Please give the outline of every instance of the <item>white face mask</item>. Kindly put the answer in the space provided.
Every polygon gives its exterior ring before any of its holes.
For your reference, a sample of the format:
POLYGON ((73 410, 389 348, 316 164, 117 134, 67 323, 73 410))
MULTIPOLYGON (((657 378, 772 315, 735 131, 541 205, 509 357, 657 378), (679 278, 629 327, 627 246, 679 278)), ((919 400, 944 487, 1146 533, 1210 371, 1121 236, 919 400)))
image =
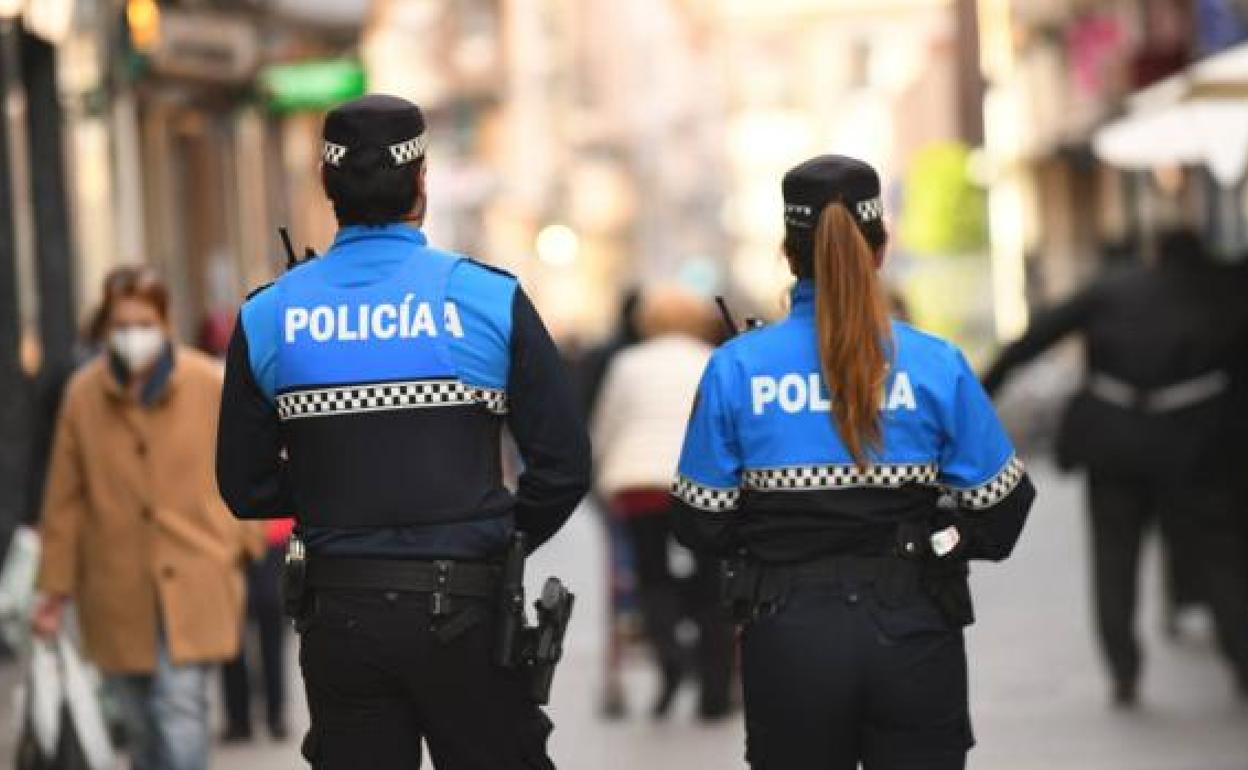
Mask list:
POLYGON ((132 326, 114 330, 109 337, 110 349, 121 359, 130 373, 143 372, 156 360, 163 350, 166 342, 163 330, 157 326, 132 326))

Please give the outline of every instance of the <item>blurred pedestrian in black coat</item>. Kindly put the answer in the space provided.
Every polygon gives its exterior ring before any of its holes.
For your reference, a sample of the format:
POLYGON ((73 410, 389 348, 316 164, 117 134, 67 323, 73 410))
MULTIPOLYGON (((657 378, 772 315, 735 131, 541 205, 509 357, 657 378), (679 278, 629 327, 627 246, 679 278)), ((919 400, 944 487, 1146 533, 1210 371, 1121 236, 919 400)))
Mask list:
POLYGON ((1159 261, 1107 276, 1058 306, 1036 316, 1025 334, 1003 351, 984 376, 987 391, 997 391, 1011 371, 1069 335, 1079 333, 1085 342, 1086 378, 1067 409, 1056 441, 1059 464, 1087 469, 1092 531, 1096 614, 1100 638, 1113 680, 1115 702, 1126 707, 1135 703, 1142 656, 1134 631, 1139 556, 1144 531, 1156 520, 1180 557, 1188 553, 1197 587, 1213 611, 1221 647, 1236 674, 1241 691, 1248 696, 1248 559, 1243 516, 1234 496, 1246 457, 1245 387, 1248 382, 1248 311, 1243 300, 1248 281, 1245 268, 1216 265, 1209 259, 1198 235, 1179 229, 1162 236, 1159 261))

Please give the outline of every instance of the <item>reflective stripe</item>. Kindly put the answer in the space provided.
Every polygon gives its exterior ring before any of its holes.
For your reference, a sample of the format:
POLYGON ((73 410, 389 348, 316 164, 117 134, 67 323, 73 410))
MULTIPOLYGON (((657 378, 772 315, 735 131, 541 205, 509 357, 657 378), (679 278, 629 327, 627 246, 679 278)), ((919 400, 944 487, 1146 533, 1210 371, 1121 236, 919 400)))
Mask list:
POLYGON ((953 496, 959 508, 970 510, 981 510, 998 504, 1014 490, 1025 474, 1024 463, 1016 456, 1012 456, 1003 468, 992 478, 980 485, 969 488, 950 488, 949 491, 953 496))
POLYGON ((711 512, 732 511, 739 506, 742 489, 759 492, 779 492, 830 491, 865 488, 896 489, 910 483, 947 490, 961 509, 982 510, 998 504, 1015 489, 1025 474, 1024 463, 1016 456, 1012 455, 997 474, 980 485, 967 488, 942 487, 939 483, 939 467, 936 463, 875 465, 862 469, 852 465, 805 466, 748 470, 743 473, 742 488, 717 488, 704 486, 684 476, 677 477, 671 490, 673 495, 692 507, 711 512))
POLYGON ((286 420, 313 417, 382 411, 471 405, 480 404, 494 414, 502 415, 507 413, 507 397, 505 391, 471 386, 457 380, 433 380, 373 383, 371 384, 297 390, 279 394, 276 399, 279 419, 286 420))
POLYGON ((1231 378, 1226 372, 1218 370, 1197 377, 1159 388, 1149 390, 1138 388, 1114 377, 1100 372, 1095 372, 1089 377, 1088 389, 1091 394, 1104 402, 1126 409, 1136 409, 1151 413, 1164 413, 1184 409, 1207 401, 1225 392, 1231 384, 1231 378))
POLYGON ((934 485, 938 478, 938 466, 933 463, 917 464, 873 464, 863 469, 851 464, 843 465, 803 466, 748 470, 744 473, 743 487, 762 491, 785 490, 825 490, 866 487, 895 488, 910 483, 934 485))
POLYGON ((678 476, 671 489, 672 495, 689 506, 701 510, 715 513, 733 511, 739 506, 740 490, 736 488, 719 488, 704 486, 684 476, 678 476))

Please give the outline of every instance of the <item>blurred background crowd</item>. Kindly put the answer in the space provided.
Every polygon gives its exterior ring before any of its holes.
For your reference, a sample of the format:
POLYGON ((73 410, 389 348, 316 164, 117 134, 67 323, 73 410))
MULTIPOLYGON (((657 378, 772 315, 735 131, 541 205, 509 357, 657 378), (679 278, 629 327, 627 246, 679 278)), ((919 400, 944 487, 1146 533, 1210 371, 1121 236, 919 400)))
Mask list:
MULTIPOLYGON (((652 713, 666 716, 683 680, 700 679, 699 715, 735 731, 732 633, 714 611, 714 569, 671 543, 665 494, 693 387, 711 347, 726 336, 711 298, 722 294, 739 317, 777 318, 790 276, 781 256, 780 175, 797 161, 826 151, 854 155, 875 164, 885 181, 891 249, 885 270, 896 310, 918 326, 955 340, 985 372, 1002 346, 1091 285, 1170 261, 1217 268, 1200 296, 1223 311, 1158 322, 1178 350, 1219 330, 1230 348, 1240 344, 1241 265, 1248 256, 1248 3, 1239 0, 241 0, 0 0, 0 547, 23 525, 38 525, 66 379, 101 348, 119 324, 101 304, 106 278, 122 265, 146 265, 162 280, 169 335, 212 356, 222 354, 243 296, 285 268, 276 227, 289 226, 297 247, 327 248, 335 222, 319 185, 320 123, 327 108, 368 91, 395 93, 420 104, 429 122, 429 240, 515 272, 550 326, 581 389, 597 452, 598 488, 552 561, 580 560, 581 592, 601 607, 578 620, 582 642, 559 681, 585 715, 625 716, 639 651, 652 650, 658 674, 652 713)), ((303 725, 276 599, 276 571, 289 523, 244 536, 254 634, 251 673, 241 658, 223 668, 221 735, 232 742, 251 739, 249 679, 265 683, 268 732, 281 739, 303 725)), ((999 405, 1020 446, 1042 459, 1084 366, 1077 345, 1061 344, 1001 390, 999 405)), ((1023 562, 1034 596, 1054 596, 1084 561, 1082 498, 1040 458, 1041 490, 1041 558, 1023 562)), ((1094 535, 1093 542, 1131 541, 1097 608, 1103 639, 1133 622, 1140 541, 1157 511, 1094 535)), ((1045 659, 1021 628, 1077 628, 1056 649, 1093 645, 1079 584, 1046 614, 983 634, 1045 659)), ((1147 607, 1156 597, 1168 634, 1183 636, 1185 609, 1217 604, 1185 565, 1172 537, 1164 595, 1142 587, 1147 607)), ((1242 768, 1248 759, 1242 713, 1224 732, 1179 732, 1192 745, 1191 764, 1131 764, 1160 770, 1242 768)), ((735 761, 734 738, 682 736, 686 761, 735 761)), ((1225 537, 1248 545, 1248 495, 1229 489, 1225 537)), ((1056 326, 993 370, 998 377, 1083 325, 1056 326)), ((1235 621, 1248 636, 1248 604, 1218 611, 1219 638, 1234 663, 1235 621)), ((1243 549, 1219 555, 1222 578, 1248 591, 1243 549)), ((1040 759, 1036 767, 1118 768, 1111 748, 1082 764, 1040 759)), ((572 766, 641 767, 614 750, 615 765, 563 748, 572 766)), ((0 687, 20 681, 20 638, 0 666, 0 687)), ((555 744, 610 740, 572 727, 555 744)), ((625 732, 636 744, 677 740, 625 732)), ((1096 683, 1086 701, 1104 703, 1099 671, 1096 683)), ((1209 556, 1194 546, 1187 565, 1209 556)))

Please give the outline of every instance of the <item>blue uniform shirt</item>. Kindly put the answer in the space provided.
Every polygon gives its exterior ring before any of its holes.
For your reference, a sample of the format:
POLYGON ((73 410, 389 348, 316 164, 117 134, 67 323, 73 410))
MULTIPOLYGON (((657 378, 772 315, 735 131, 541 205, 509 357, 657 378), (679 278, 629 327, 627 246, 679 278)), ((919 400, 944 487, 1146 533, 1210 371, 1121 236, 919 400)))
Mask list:
POLYGON ((237 515, 250 518, 293 512, 301 516, 301 531, 311 553, 396 558, 479 558, 498 552, 517 523, 537 543, 555 531, 584 491, 588 447, 554 347, 514 276, 429 246, 420 229, 395 225, 343 227, 325 255, 300 265, 251 297, 242 309, 228 361, 218 465, 220 487, 237 515), (504 422, 511 427, 527 466, 515 498, 501 485, 498 433, 504 422), (283 464, 275 456, 283 446, 300 455, 283 464))
POLYGON ((814 286, 808 279, 795 285, 790 316, 776 324, 741 335, 717 349, 706 369, 686 436, 674 492, 715 540, 736 529, 741 543, 765 551, 776 545, 775 558, 814 555, 805 549, 872 551, 884 544, 899 521, 915 511, 914 488, 951 490, 963 508, 985 510, 1001 502, 1019 484, 1023 469, 985 393, 961 353, 952 344, 894 321, 892 359, 882 395, 882 445, 865 470, 857 467, 835 427, 815 343, 814 286))

